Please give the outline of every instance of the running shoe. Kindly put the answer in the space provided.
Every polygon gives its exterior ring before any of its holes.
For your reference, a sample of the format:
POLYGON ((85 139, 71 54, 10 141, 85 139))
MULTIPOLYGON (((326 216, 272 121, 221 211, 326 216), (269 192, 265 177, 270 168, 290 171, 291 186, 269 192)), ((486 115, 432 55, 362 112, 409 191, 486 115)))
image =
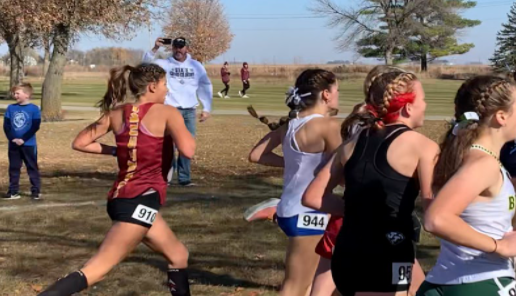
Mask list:
POLYGON ((249 222, 256 220, 263 220, 267 219, 272 220, 274 215, 276 211, 277 206, 281 199, 275 198, 271 198, 253 206, 247 209, 244 213, 244 219, 249 222))

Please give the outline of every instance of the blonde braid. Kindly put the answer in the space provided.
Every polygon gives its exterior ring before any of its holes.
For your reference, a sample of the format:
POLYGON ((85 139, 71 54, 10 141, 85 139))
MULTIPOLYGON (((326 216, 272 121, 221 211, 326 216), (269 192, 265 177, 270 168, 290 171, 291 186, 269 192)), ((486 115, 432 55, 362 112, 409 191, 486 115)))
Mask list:
POLYGON ((477 102, 475 109, 477 109, 475 111, 481 116, 479 117, 483 117, 483 116, 487 110, 486 106, 486 102, 490 99, 494 92, 501 94, 502 88, 505 90, 511 85, 507 82, 508 81, 502 80, 492 83, 484 92, 480 93, 480 98, 477 102))
POLYGON ((390 102, 394 97, 400 93, 400 89, 408 87, 409 83, 417 79, 413 73, 407 72, 403 72, 398 75, 394 80, 387 85, 383 97, 383 104, 378 108, 381 108, 381 114, 383 115, 387 114, 389 106, 390 106, 390 102))

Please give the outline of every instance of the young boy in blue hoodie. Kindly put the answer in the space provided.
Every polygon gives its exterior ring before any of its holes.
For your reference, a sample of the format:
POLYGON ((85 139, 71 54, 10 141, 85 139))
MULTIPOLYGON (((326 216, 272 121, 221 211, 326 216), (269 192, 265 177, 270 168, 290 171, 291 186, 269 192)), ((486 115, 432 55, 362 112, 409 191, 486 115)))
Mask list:
POLYGON ((31 197, 36 200, 40 198, 40 177, 37 160, 36 132, 40 129, 41 115, 39 107, 29 102, 34 91, 30 83, 22 83, 15 86, 10 90, 17 103, 9 105, 4 116, 4 123, 3 128, 9 143, 8 147, 9 169, 9 175, 10 181, 8 194, 2 199, 10 200, 17 199, 21 197, 19 193, 19 182, 22 163, 25 163, 31 184, 31 197))

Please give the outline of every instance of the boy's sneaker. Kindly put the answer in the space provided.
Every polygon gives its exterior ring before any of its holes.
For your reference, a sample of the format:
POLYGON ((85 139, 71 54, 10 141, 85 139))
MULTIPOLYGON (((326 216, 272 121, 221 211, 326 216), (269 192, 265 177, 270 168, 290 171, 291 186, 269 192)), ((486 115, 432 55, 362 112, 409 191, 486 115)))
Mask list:
POLYGON ((272 220, 276 211, 277 206, 281 199, 276 198, 272 198, 267 200, 253 206, 247 209, 244 214, 244 219, 249 222, 256 220, 263 220, 267 219, 272 220))
POLYGON ((227 96, 223 97, 226 99, 230 99, 230 96, 225 95, 227 96))
POLYGON ((41 198, 41 194, 37 192, 32 192, 31 194, 31 198, 34 200, 40 200, 41 198))
POLYGON ((17 192, 12 192, 8 191, 6 195, 2 197, 2 200, 13 200, 20 199, 21 197, 21 195, 17 192))
POLYGON ((242 91, 240 91, 238 92, 240 97, 243 97, 242 91))
POLYGON ((245 95, 244 94, 243 98, 249 98, 249 96, 245 95))
POLYGON ((223 96, 221 92, 219 92, 217 93, 220 98, 223 98, 223 96))

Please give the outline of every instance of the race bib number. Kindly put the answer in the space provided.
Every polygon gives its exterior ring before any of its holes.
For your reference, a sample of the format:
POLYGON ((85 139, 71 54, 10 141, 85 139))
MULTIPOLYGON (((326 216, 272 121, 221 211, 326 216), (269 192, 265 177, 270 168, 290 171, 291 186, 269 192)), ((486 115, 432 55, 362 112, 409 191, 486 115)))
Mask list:
POLYGON ((325 230, 328 222, 328 216, 325 214, 321 214, 307 213, 305 214, 299 214, 298 219, 297 227, 299 228, 317 230, 325 230))
POLYGON ((392 266, 392 284, 395 285, 407 285, 411 282, 412 268, 413 264, 411 263, 393 263, 392 266))
POLYGON ((514 280, 512 283, 498 291, 498 294, 501 296, 516 296, 516 283, 514 280))
POLYGON ((139 221, 152 225, 155 219, 158 212, 158 211, 149 207, 142 205, 138 205, 134 212, 133 211, 132 218, 133 218, 139 221))

